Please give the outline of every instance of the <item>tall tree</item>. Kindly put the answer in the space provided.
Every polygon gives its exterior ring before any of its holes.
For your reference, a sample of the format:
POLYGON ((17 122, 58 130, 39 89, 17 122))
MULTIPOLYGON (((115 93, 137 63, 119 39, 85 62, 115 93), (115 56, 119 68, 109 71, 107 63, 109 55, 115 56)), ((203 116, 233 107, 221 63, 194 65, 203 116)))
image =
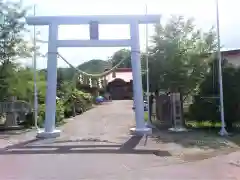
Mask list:
POLYGON ((121 68, 129 68, 133 67, 131 65, 131 51, 127 49, 122 49, 114 53, 112 57, 111 57, 109 61, 112 65, 112 66, 116 66, 120 61, 124 60, 124 62, 118 67, 121 68))
POLYGON ((27 9, 23 8, 21 2, 7 2, 0 0, 0 7, 1 11, 0 14, 2 18, 3 16, 3 21, 0 26, 0 76, 1 92, 0 99, 13 95, 12 94, 17 89, 12 86, 18 77, 17 77, 15 73, 18 66, 16 62, 17 59, 31 57, 32 51, 34 50, 31 44, 24 39, 24 35, 27 31, 24 20, 25 14, 26 16, 27 9))
MULTIPOLYGON (((14 90, 10 93, 18 97, 19 99, 28 101, 29 102, 33 102, 34 96, 34 88, 33 90, 34 85, 33 72, 31 68, 25 67, 27 68, 18 68, 15 73, 17 77, 18 78, 12 78, 13 82, 10 83, 10 88, 11 86, 13 87, 9 89, 12 90, 14 90)), ((37 82, 38 95, 44 94, 41 96, 45 97, 45 92, 46 84, 44 74, 40 72, 37 72, 37 77, 36 84, 37 82)))
POLYGON ((5 2, 2 0, 0 0, 0 4, 1 14, 3 17, 3 24, 1 24, 0 29, 0 48, 1 46, 0 53, 0 62, 2 63, 5 61, 9 61, 13 62, 15 60, 19 58, 23 58, 30 57, 33 50, 33 48, 29 42, 28 42, 23 38, 25 33, 28 32, 25 26, 26 25, 23 18, 26 16, 27 9, 23 8, 20 2, 5 2))
POLYGON ((188 19, 186 20, 182 17, 172 16, 168 21, 165 26, 160 24, 155 27, 155 33, 152 39, 153 45, 150 49, 150 55, 149 62, 150 74, 149 72, 150 80, 150 87, 152 91, 160 88, 161 89, 169 90, 170 89, 176 89, 181 90, 183 95, 187 95, 193 93, 197 88, 200 82, 204 79, 205 75, 209 69, 208 65, 211 54, 213 52, 216 50, 216 37, 215 33, 213 29, 211 29, 207 32, 203 32, 197 28, 194 24, 194 19, 188 19))

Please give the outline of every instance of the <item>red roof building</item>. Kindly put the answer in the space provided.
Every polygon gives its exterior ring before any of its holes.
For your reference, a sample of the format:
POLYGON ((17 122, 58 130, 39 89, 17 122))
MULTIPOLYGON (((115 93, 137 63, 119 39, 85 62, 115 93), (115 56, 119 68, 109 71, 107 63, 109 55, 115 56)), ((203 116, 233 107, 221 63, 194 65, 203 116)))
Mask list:
POLYGON ((121 79, 126 82, 130 82, 133 79, 132 74, 132 69, 130 68, 119 68, 117 69, 113 72, 106 76, 106 79, 108 83, 114 81, 116 79, 121 79))
POLYGON ((107 84, 107 92, 109 92, 111 96, 112 99, 115 100, 132 99, 133 92, 132 85, 132 78, 133 80, 132 73, 132 69, 130 68, 118 68, 113 72, 106 76, 107 84))

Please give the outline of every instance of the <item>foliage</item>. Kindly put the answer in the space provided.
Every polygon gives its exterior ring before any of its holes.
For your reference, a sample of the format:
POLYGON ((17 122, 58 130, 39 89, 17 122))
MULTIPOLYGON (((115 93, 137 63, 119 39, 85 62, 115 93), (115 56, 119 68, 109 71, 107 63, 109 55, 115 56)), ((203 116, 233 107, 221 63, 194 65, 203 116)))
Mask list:
MULTIPOLYGON (((33 102, 34 96, 34 88, 33 70, 29 68, 20 68, 14 73, 16 74, 15 77, 14 89, 16 90, 14 94, 16 96, 20 99, 25 100, 31 102, 33 102), (31 94, 31 96, 28 95, 31 94)), ((46 85, 44 75, 38 72, 37 73, 37 77, 36 81, 38 90, 38 97, 41 102, 43 101, 43 98, 45 98, 46 90, 46 85)))
MULTIPOLYGON (((31 102, 33 102, 33 94, 34 90, 33 87, 34 83, 33 76, 33 71, 29 68, 25 68, 21 67, 17 64, 15 64, 11 62, 4 62, 0 67, 0 83, 1 81, 0 90, 0 100, 4 100, 9 98, 11 96, 15 96, 19 99, 24 100, 31 102)), ((44 90, 46 86, 45 83, 45 79, 43 74, 38 72, 37 75, 37 85, 39 89, 39 95, 43 94, 44 97, 45 95, 45 90, 44 90)))
POLYGON ((25 23, 23 20, 26 14, 27 10, 21 6, 20 2, 7 2, 0 0, 0 8, 1 10, 0 15, 3 16, 3 22, 0 26, 0 82, 1 86, 0 99, 8 99, 9 97, 17 94, 19 96, 26 95, 26 92, 22 92, 24 84, 19 84, 19 79, 16 73, 18 70, 19 65, 17 63, 16 59, 30 57, 33 50, 34 50, 32 46, 24 39, 24 33, 28 32, 25 27, 25 23), (16 87, 16 84, 21 85, 16 87))
POLYGON ((211 28, 209 32, 205 33, 196 28, 192 19, 188 19, 186 20, 182 17, 173 16, 167 23, 164 27, 160 24, 155 26, 155 34, 152 39, 153 45, 150 49, 149 65, 150 73, 149 71, 150 81, 150 88, 152 92, 159 88, 167 90, 172 89, 176 89, 180 90, 185 95, 193 94, 196 89, 198 85, 204 78, 208 70, 208 64, 211 53, 215 50, 216 46, 215 37, 215 32, 211 28))
MULTIPOLYGON (((64 123, 64 104, 63 100, 59 100, 61 99, 57 100, 56 105, 56 115, 55 117, 56 125, 60 125, 64 123)), ((45 114, 46 106, 45 104, 41 104, 39 107, 39 111, 38 126, 42 127, 44 126, 45 114)))
POLYGON ((15 81, 16 76, 15 71, 16 66, 13 63, 9 62, 3 62, 2 66, 1 64, 0 67, 0 100, 4 100, 9 99, 9 98, 14 92, 15 87, 14 86, 16 79, 15 81))
POLYGON ((62 99, 64 102, 65 111, 65 115, 66 117, 75 116, 76 114, 80 114, 84 112, 89 109, 92 105, 92 98, 91 94, 87 93, 84 92, 77 89, 74 82, 64 81, 59 85, 59 87, 57 91, 58 97, 62 99))
MULTIPOLYGON (((216 62, 214 67, 212 66, 211 70, 205 79, 200 86, 199 92, 194 98, 194 103, 190 106, 189 111, 189 118, 195 120, 200 121, 198 122, 210 121, 214 124, 220 122, 219 99, 205 98, 208 97, 219 97, 217 69, 216 62)), ((224 100, 224 108, 226 125, 229 131, 232 129, 234 123, 239 122, 240 116, 239 110, 240 106, 240 85, 237 80, 240 78, 240 69, 232 66, 224 62, 223 73, 223 78, 224 100)))
POLYGON ((0 25, 0 60, 1 64, 4 62, 14 61, 18 58, 22 58, 29 57, 31 56, 31 52, 34 50, 32 46, 23 38, 25 32, 26 34, 27 30, 25 27, 25 23, 22 19, 26 16, 27 10, 27 9, 22 7, 21 2, 13 2, 0 0, 0 8, 1 10, 0 14, 4 16, 4 21, 2 25, 0 25))
POLYGON ((109 61, 112 66, 112 67, 117 65, 118 63, 124 59, 125 59, 123 63, 118 67, 121 68, 129 68, 133 67, 131 65, 131 51, 127 49, 122 49, 114 53, 112 57, 109 60, 109 61))
POLYGON ((92 97, 89 93, 85 93, 74 88, 73 90, 67 92, 69 93, 65 94, 64 99, 65 112, 65 116, 69 117, 71 116, 75 116, 76 114, 80 114, 84 112, 90 108, 92 107, 92 102, 93 104, 92 97))
MULTIPOLYGON (((118 66, 120 68, 132 68, 131 59, 131 51, 128 49, 120 49, 120 50, 115 52, 112 57, 108 60, 109 62, 112 66, 112 67, 117 65, 118 63, 124 59, 123 63, 118 66)), ((140 56, 141 60, 141 66, 143 72, 146 68, 146 54, 142 53, 141 54, 140 56)))
POLYGON ((57 71, 57 90, 60 90, 62 85, 64 81, 64 76, 62 68, 58 68, 57 71))

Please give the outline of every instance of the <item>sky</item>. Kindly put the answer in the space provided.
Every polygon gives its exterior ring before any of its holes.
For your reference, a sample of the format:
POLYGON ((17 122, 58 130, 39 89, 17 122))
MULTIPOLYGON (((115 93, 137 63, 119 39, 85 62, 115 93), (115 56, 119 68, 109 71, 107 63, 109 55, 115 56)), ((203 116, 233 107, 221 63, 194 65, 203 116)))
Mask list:
MULTIPOLYGON (((146 3, 147 5, 147 14, 159 14, 163 23, 172 15, 181 15, 187 18, 194 18, 196 26, 205 31, 216 25, 216 11, 215 0, 130 0, 86 0, 23 0, 24 5, 29 6, 33 6, 34 2, 36 5, 36 16, 47 16, 70 15, 115 15, 146 14, 146 3)), ((240 35, 239 31, 240 27, 240 23, 239 19, 240 15, 239 9, 240 5, 240 0, 219 0, 220 33, 222 46, 226 49, 233 49, 240 48, 240 35)), ((58 50, 69 62, 75 66, 92 59, 101 59, 105 60, 109 57, 116 51, 122 48, 119 47, 114 47, 110 48, 59 48, 58 50)), ((100 39, 125 39, 130 37, 127 25, 100 25, 99 30, 100 39)), ((74 26, 59 26, 59 39, 88 39, 89 35, 88 26, 78 25, 74 26)), ((140 27, 140 47, 144 52, 146 45, 146 26, 142 25, 140 27)), ((48 27, 43 27, 39 26, 35 28, 40 32, 39 39, 44 40, 48 40, 48 27)), ((47 58, 37 58, 37 68, 45 68, 47 63, 47 58)), ((40 50, 43 54, 47 53, 47 44, 38 44, 41 48, 40 50)), ((58 60, 58 67, 69 67, 63 60, 58 60)), ((25 60, 24 64, 31 66, 32 60, 25 60)), ((152 26, 149 26, 149 38, 153 33, 152 26)), ((26 35, 28 38, 33 37, 33 32, 26 35)), ((33 9, 29 14, 29 15, 33 14, 33 9)))

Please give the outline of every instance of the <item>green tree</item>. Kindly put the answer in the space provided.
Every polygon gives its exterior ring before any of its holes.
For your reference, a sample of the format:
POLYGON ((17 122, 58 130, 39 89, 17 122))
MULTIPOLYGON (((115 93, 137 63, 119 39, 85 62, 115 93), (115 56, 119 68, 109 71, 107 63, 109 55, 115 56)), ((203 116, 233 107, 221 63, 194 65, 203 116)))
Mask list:
POLYGON ((57 71, 57 90, 58 92, 61 88, 62 83, 64 82, 63 69, 58 68, 57 71))
POLYGON ((200 82, 204 79, 205 75, 209 69, 208 64, 210 60, 211 55, 210 54, 216 50, 216 37, 215 33, 213 29, 211 29, 207 32, 203 32, 195 27, 193 19, 188 19, 186 20, 182 17, 172 16, 168 21, 165 26, 160 24, 155 26, 155 33, 152 39, 153 45, 150 49, 149 65, 150 73, 149 72, 150 80, 150 88, 152 92, 159 88, 167 90, 172 89, 176 89, 180 90, 183 95, 187 96, 187 95, 195 93, 200 82))
MULTIPOLYGON (((112 64, 112 66, 116 66, 120 61, 124 60, 122 64, 119 65, 119 68, 132 68, 131 59, 131 50, 127 49, 122 49, 120 50, 115 52, 111 58, 109 60, 110 64, 112 64)), ((141 64, 142 70, 145 70, 146 64, 146 55, 143 53, 141 53, 141 64)))
POLYGON ((13 95, 13 94, 16 89, 14 86, 14 85, 16 81, 17 76, 16 75, 16 66, 10 62, 8 61, 4 61, 0 66, 0 100, 5 100, 9 98, 9 96, 13 95))
MULTIPOLYGON (((210 121, 213 123, 220 122, 220 118, 219 105, 220 105, 219 98, 219 94, 218 69, 218 61, 217 58, 214 62, 214 66, 211 66, 211 69, 204 80, 200 85, 198 94, 194 98, 193 104, 190 105, 189 112, 189 119, 196 120, 200 122, 205 121, 210 121)), ((234 66, 224 61, 223 64, 223 74, 224 104, 224 108, 225 120, 228 131, 232 130, 234 123, 239 123, 240 113, 239 114, 240 104, 240 95, 239 93, 240 89, 240 85, 238 82, 240 75, 240 68, 234 66)))
MULTIPOLYGON (((10 94, 15 96, 22 100, 25 100, 29 102, 33 102, 34 96, 34 86, 33 71, 31 68, 25 67, 27 68, 19 67, 14 73, 14 78, 12 77, 10 82, 9 85, 9 90, 11 90, 10 94)), ((45 78, 43 73, 39 72, 37 72, 37 79, 36 81, 38 89, 38 93, 40 100, 45 100, 46 84, 45 78)))
POLYGON ((113 65, 111 66, 116 66, 118 63, 124 59, 124 62, 118 67, 121 68, 129 68, 133 67, 131 65, 131 51, 127 49, 122 49, 114 53, 112 57, 109 60, 109 62, 113 65))
MULTIPOLYGON (((23 18, 25 17, 27 10, 21 6, 21 2, 7 2, 0 0, 0 7, 1 11, 0 13, 3 18, 3 22, 0 26, 0 80, 1 88, 0 99, 7 98, 10 96, 15 95, 19 88, 15 88, 15 84, 18 80, 16 73, 19 66, 16 60, 22 58, 26 58, 31 57, 33 49, 32 45, 24 39, 24 35, 27 31, 23 18)), ((23 86, 25 84, 20 84, 23 86)))
POLYGON ((3 24, 0 25, 0 62, 3 63, 4 61, 8 61, 13 62, 17 59, 22 58, 31 57, 31 52, 34 50, 31 44, 24 39, 24 33, 28 32, 28 31, 25 26, 26 25, 23 19, 26 15, 27 9, 26 9, 22 7, 20 2, 16 3, 17 2, 5 2, 1 0, 0 3, 1 14, 4 18, 3 24))

